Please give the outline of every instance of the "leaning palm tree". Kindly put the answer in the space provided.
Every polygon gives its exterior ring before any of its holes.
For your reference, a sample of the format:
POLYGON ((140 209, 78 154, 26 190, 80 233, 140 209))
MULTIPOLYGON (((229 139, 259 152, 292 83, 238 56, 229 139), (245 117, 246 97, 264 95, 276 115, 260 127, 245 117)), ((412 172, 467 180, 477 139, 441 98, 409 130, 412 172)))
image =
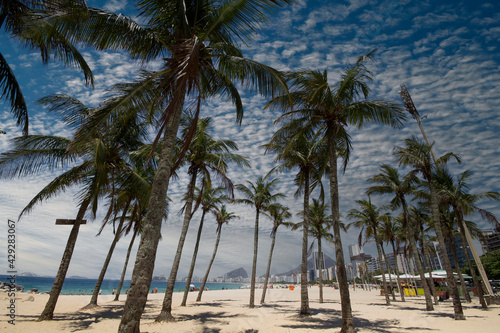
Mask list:
POLYGON ((213 263, 214 262, 220 240, 221 233, 223 225, 228 223, 232 219, 240 217, 233 215, 235 214, 231 212, 227 212, 225 205, 222 205, 221 208, 213 212, 216 218, 217 223, 217 227, 216 231, 217 235, 213 253, 210 261, 205 275, 196 300, 197 302, 201 301, 201 298, 213 263))
MULTIPOLYGON (((404 147, 396 146, 394 152, 400 165, 412 166, 416 172, 420 173, 428 185, 429 191, 431 211, 432 218, 434 222, 435 230, 441 251, 445 252, 446 248, 444 238, 443 229, 440 218, 439 209, 439 202, 434 182, 432 178, 432 173, 435 166, 432 162, 430 154, 431 147, 415 137, 412 137, 404 140, 404 147)), ((450 261, 446 253, 443 253, 443 259, 447 275, 447 281, 450 288, 453 300, 454 314, 455 320, 465 320, 459 295, 450 261)), ((444 155, 434 162, 437 165, 442 165, 453 156, 459 162, 460 160, 454 153, 449 153, 444 155)))
MULTIPOLYGON (((45 169, 52 171, 61 168, 67 169, 39 192, 22 211, 20 216, 31 211, 36 205, 53 197, 73 186, 82 186, 79 195, 79 206, 77 215, 68 239, 66 247, 49 298, 43 311, 38 320, 51 320, 70 262, 76 242, 81 222, 89 209, 94 219, 100 199, 105 195, 113 198, 112 185, 116 177, 129 169, 125 160, 126 152, 141 142, 137 139, 146 134, 143 130, 138 130, 138 126, 133 119, 128 119, 123 127, 111 126, 111 123, 104 124, 91 140, 82 142, 78 140, 54 136, 30 135, 14 139, 13 144, 14 148, 0 157, 0 176, 14 177, 35 174, 45 169)), ((89 109, 79 101, 68 96, 60 95, 44 97, 40 102, 48 107, 48 111, 60 114, 70 128, 78 127, 94 109, 89 109)))
POLYGON ((278 179, 268 180, 269 174, 264 177, 259 176, 255 182, 247 181, 248 186, 241 184, 236 185, 236 189, 246 198, 240 199, 236 199, 235 202, 253 206, 256 212, 254 232, 254 250, 252 268, 251 279, 250 294, 249 307, 254 308, 256 274, 258 246, 259 222, 260 213, 265 210, 279 199, 286 196, 282 193, 273 193, 274 189, 277 184, 278 179))
POLYGON ((430 289, 425 277, 425 273, 421 259, 418 250, 415 237, 419 234, 419 230, 412 224, 408 222, 408 213, 407 196, 414 191, 417 180, 413 171, 402 177, 399 174, 398 170, 384 163, 380 169, 380 173, 367 180, 374 185, 367 190, 367 194, 389 194, 394 196, 391 201, 391 205, 393 209, 401 208, 403 212, 403 227, 407 232, 407 238, 422 282, 426 304, 426 310, 430 312, 434 310, 430 289))
POLYGON ((358 59, 357 63, 342 72, 340 80, 332 88, 328 82, 327 72, 311 71, 295 73, 287 73, 290 92, 290 97, 283 95, 272 100, 268 106, 286 111, 276 122, 282 122, 286 120, 292 123, 295 130, 284 131, 280 134, 284 137, 289 137, 303 128, 312 127, 317 128, 325 135, 329 152, 329 168, 330 190, 336 258, 338 270, 337 274, 341 296, 342 325, 341 333, 354 333, 354 328, 347 276, 345 271, 344 258, 340 230, 340 215, 337 170, 337 160, 340 149, 344 154, 344 171, 349 157, 350 139, 346 129, 348 125, 360 127, 370 122, 390 125, 397 128, 401 127, 405 116, 400 107, 394 103, 377 100, 367 100, 370 90, 367 83, 372 80, 372 74, 364 65, 365 60, 371 56, 373 52, 358 59))
MULTIPOLYGON (((39 20, 44 20, 58 28, 64 28, 63 36, 71 40, 75 39, 82 43, 100 50, 107 49, 119 49, 128 51, 132 57, 145 61, 159 59, 165 65, 158 71, 143 72, 136 82, 120 85, 121 92, 112 98, 109 106, 92 115, 78 135, 83 138, 91 136, 92 129, 105 120, 116 108, 131 106, 129 113, 136 113, 138 109, 149 110, 153 106, 161 107, 155 142, 161 146, 160 157, 138 251, 137 258, 148 258, 136 261, 132 275, 132 281, 119 328, 119 332, 137 332, 152 278, 169 182, 174 166, 174 147, 181 117, 185 103, 195 107, 195 115, 199 114, 203 100, 215 96, 221 96, 235 103, 238 123, 243 119, 243 105, 235 83, 241 83, 243 87, 252 89, 265 96, 285 93, 286 86, 278 72, 270 67, 245 58, 237 44, 251 39, 260 27, 276 9, 291 4, 294 0, 231 0, 157 1, 145 0, 136 2, 138 13, 137 22, 130 18, 91 8, 77 10, 58 11, 55 15, 41 15, 39 20)), ((164 314, 159 320, 168 319, 164 314)))
POLYGON ((260 303, 264 305, 268 283, 271 265, 272 257, 275 245, 277 229, 282 225, 289 227, 293 224, 287 220, 293 215, 289 212, 289 208, 280 204, 276 203, 270 205, 267 210, 269 216, 273 222, 273 227, 271 231, 271 235, 272 239, 267 267, 265 277, 263 289, 260 303))
MULTIPOLYGON (((188 166, 188 172, 190 180, 186 196, 186 202, 184 208, 184 216, 182 228, 175 256, 171 268, 161 312, 156 319, 156 321, 173 321, 174 319, 171 313, 174 288, 183 248, 191 219, 197 207, 193 207, 196 182, 199 176, 202 176, 205 184, 211 182, 211 173, 215 174, 225 186, 228 191, 232 194, 233 184, 226 174, 229 163, 235 163, 239 166, 245 166, 249 167, 248 158, 231 152, 238 149, 237 144, 229 140, 216 140, 210 134, 211 126, 212 122, 211 118, 196 119, 198 117, 185 117, 182 122, 182 141, 191 141, 184 158, 188 166), (190 134, 190 129, 193 128, 193 123, 197 123, 195 133, 191 139, 188 138, 190 134)), ((193 258, 196 259, 196 252, 193 258)), ((201 237, 201 231, 198 236, 201 237)), ((189 288, 189 281, 187 285, 189 288)))
POLYGON ((382 279, 385 295, 386 304, 390 306, 389 291, 386 280, 383 260, 384 256, 382 252, 383 242, 383 238, 379 234, 379 230, 384 220, 388 218, 387 213, 382 212, 388 208, 386 206, 378 207, 372 204, 370 197, 368 200, 358 200, 355 202, 359 205, 360 209, 351 209, 347 216, 350 219, 355 220, 350 224, 361 230, 358 239, 359 239, 360 247, 363 242, 363 237, 366 243, 370 238, 374 239, 381 264, 382 279))
POLYGON ((321 137, 321 133, 308 132, 304 131, 290 139, 282 137, 281 132, 286 131, 289 124, 285 124, 272 138, 268 144, 264 145, 266 152, 270 151, 276 154, 275 162, 281 163, 270 172, 278 171, 291 170, 297 168, 298 172, 295 178, 295 183, 298 188, 294 196, 299 196, 302 192, 304 193, 303 204, 303 223, 302 248, 301 277, 301 300, 300 315, 310 315, 308 292, 308 276, 307 272, 308 254, 308 235, 309 227, 308 225, 310 217, 309 210, 309 200, 310 194, 318 184, 322 187, 321 180, 322 175, 326 172, 327 167, 328 153, 325 139, 321 137))
POLYGON ((399 254, 399 250, 400 246, 399 245, 400 241, 397 236, 400 231, 400 226, 397 219, 389 215, 388 218, 384 219, 383 223, 381 227, 382 238, 386 243, 390 243, 392 248, 395 261, 395 269, 397 277, 398 290, 399 290, 402 303, 405 302, 404 292, 401 288, 402 284, 399 276, 400 274, 398 260, 399 254))
POLYGON ((198 250, 203 228, 204 221, 205 217, 208 212, 215 212, 219 204, 229 200, 230 198, 223 193, 227 191, 222 187, 212 188, 209 183, 204 183, 202 187, 199 191, 197 201, 202 207, 202 215, 201 217, 196 240, 192 258, 191 264, 186 281, 186 286, 183 297, 182 301, 181 306, 186 306, 187 299, 191 282, 192 277, 195 267, 198 250))

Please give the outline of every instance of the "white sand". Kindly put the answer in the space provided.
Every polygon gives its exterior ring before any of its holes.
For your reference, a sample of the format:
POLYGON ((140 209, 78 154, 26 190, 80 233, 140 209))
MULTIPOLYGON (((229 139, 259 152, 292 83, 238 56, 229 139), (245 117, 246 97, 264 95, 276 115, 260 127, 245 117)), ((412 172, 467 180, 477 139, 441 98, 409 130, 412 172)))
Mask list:
MULTIPOLYGON (((183 293, 174 293, 173 314, 178 320, 174 323, 154 323, 154 319, 159 312, 164 294, 151 295, 141 321, 141 332, 218 332, 222 333, 247 332, 338 332, 341 324, 339 291, 325 287, 324 304, 318 304, 318 287, 311 287, 309 292, 311 316, 304 318, 298 316, 300 304, 300 287, 292 291, 285 289, 272 289, 268 291, 266 305, 259 305, 261 290, 256 291, 256 308, 248 309, 249 290, 221 290, 204 292, 202 302, 198 303, 194 301, 197 293, 190 293, 187 307, 179 307, 183 293)), ((350 290, 351 296, 355 327, 357 332, 375 332, 379 333, 400 332, 440 332, 495 333, 500 332, 500 306, 494 305, 485 311, 481 309, 476 298, 472 304, 463 303, 466 321, 454 321, 451 300, 440 303, 433 312, 426 312, 423 297, 410 298, 404 303, 400 301, 392 302, 391 306, 386 306, 384 297, 378 291, 350 290)), ((17 293, 15 326, 9 324, 7 314, 9 302, 8 296, 0 293, 0 332, 117 332, 124 301, 114 302, 111 295, 100 296, 99 304, 103 307, 96 311, 78 312, 79 309, 88 303, 90 296, 60 296, 53 321, 35 322, 48 299, 48 295, 33 295, 35 301, 28 300, 32 294, 17 293)))

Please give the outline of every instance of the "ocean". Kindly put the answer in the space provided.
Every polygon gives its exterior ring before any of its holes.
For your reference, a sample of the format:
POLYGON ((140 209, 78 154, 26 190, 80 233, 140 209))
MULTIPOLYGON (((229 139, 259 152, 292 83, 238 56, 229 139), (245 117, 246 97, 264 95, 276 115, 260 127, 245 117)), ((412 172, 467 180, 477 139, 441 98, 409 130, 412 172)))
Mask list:
MULTIPOLYGON (((97 279, 84 279, 66 278, 62 289, 61 294, 74 295, 81 295, 92 294, 96 283, 97 279)), ((55 278, 47 277, 38 277, 16 276, 16 284, 23 286, 25 292, 31 290, 29 289, 37 288, 39 292, 49 292, 51 289, 55 278)), ((104 279, 101 288, 103 295, 111 295, 113 290, 118 288, 119 283, 119 279, 104 279)), ((226 283, 207 283, 206 286, 211 290, 232 289, 240 289, 238 288, 244 284, 226 283)), ((154 290, 154 288, 157 288, 157 293, 164 293, 166 290, 167 282, 153 281, 151 284, 150 291, 154 290)), ((175 282, 174 291, 177 292, 184 291, 185 287, 185 282, 175 282)), ((130 280, 125 280, 122 289, 121 294, 125 294, 125 290, 129 288, 130 280)), ((5 275, 0 275, 0 281, 3 282, 8 283, 9 276, 5 275)), ((201 287, 201 283, 191 282, 197 288, 201 287)))

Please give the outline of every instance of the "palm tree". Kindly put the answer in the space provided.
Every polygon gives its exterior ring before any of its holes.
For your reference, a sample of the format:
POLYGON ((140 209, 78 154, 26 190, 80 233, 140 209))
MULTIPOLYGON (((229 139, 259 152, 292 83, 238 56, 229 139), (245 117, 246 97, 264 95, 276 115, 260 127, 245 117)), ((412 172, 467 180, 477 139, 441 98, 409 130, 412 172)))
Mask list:
POLYGON ((256 212, 254 235, 254 250, 251 279, 250 294, 249 307, 254 309, 255 285, 257 262, 258 244, 259 222, 259 216, 261 212, 266 210, 270 205, 279 199, 285 197, 285 195, 281 193, 272 193, 277 183, 278 179, 267 180, 269 174, 265 177, 259 176, 255 182, 247 181, 249 187, 242 184, 236 185, 236 189, 246 198, 240 199, 236 199, 235 202, 250 205, 254 207, 256 212))
POLYGON ((400 247, 399 245, 400 241, 398 237, 398 233, 400 232, 400 226, 398 222, 394 217, 388 216, 388 218, 384 219, 382 224, 381 229, 382 236, 385 242, 390 243, 392 248, 395 261, 395 269, 397 277, 398 290, 399 290, 402 303, 405 302, 404 292, 401 288, 402 284, 399 276, 400 274, 398 262, 399 249, 400 247))
MULTIPOLYGON (((500 200, 500 193, 491 191, 474 194, 468 193, 469 188, 468 179, 473 175, 473 171, 467 170, 458 175, 455 180, 453 176, 444 168, 437 171, 436 175, 436 179, 438 194, 443 203, 450 205, 455 213, 464 249, 469 267, 472 267, 472 261, 467 250, 467 243, 465 240, 464 216, 478 211, 482 217, 493 223, 499 224, 496 218, 492 213, 477 206, 476 203, 481 200, 500 200)), ((480 301, 483 308, 487 308, 481 288, 477 288, 480 301)), ((473 282, 475 286, 479 286, 479 281, 475 271, 471 269, 471 274, 473 278, 473 282)), ((478 265, 482 265, 480 262, 478 265)))
MULTIPOLYGON (((49 1, 39 2, 31 0, 2 0, 0 3, 0 29, 3 28, 5 32, 16 38, 27 47, 31 49, 39 49, 41 54, 42 61, 46 64, 49 59, 51 54, 67 65, 78 67, 83 70, 87 84, 93 84, 93 77, 90 69, 81 55, 68 39, 62 38, 56 30, 51 30, 51 26, 37 24, 37 20, 32 15, 36 9, 47 9, 54 5, 53 1, 49 1)), ((0 51, 0 100, 4 98, 9 101, 11 112, 17 120, 17 124, 21 126, 23 135, 28 135, 29 123, 27 106, 20 86, 12 69, 0 51)))
MULTIPOLYGON (((272 100, 268 106, 281 109, 287 111, 278 120, 278 122, 291 118, 297 132, 301 128, 313 127, 319 129, 326 136, 329 153, 330 179, 330 190, 333 224, 333 230, 337 265, 338 269, 337 275, 341 294, 342 333, 353 333, 354 329, 352 313, 340 231, 340 217, 337 166, 338 150, 344 151, 344 171, 349 157, 350 139, 345 128, 349 125, 360 127, 371 122, 391 125, 395 127, 401 127, 405 116, 400 107, 393 103, 376 100, 371 101, 367 100, 370 90, 367 83, 372 78, 371 73, 364 65, 364 61, 371 56, 373 52, 359 58, 356 64, 346 69, 341 75, 340 81, 332 87, 328 84, 327 72, 311 71, 295 73, 287 73, 290 92, 290 96, 282 95, 272 100)), ((283 132, 283 136, 290 137, 293 131, 283 132)))
POLYGON ((211 118, 198 119, 195 117, 188 117, 183 119, 182 141, 191 141, 184 159, 188 165, 188 172, 190 179, 186 196, 186 202, 184 209, 185 213, 180 237, 168 281, 161 312, 156 319, 157 322, 162 321, 173 321, 174 319, 171 313, 173 292, 185 240, 191 219, 195 211, 193 207, 195 186, 198 176, 201 175, 206 183, 210 183, 211 178, 210 173, 214 173, 224 184, 227 190, 231 192, 233 185, 230 179, 226 175, 228 163, 235 163, 239 166, 249 166, 247 158, 233 153, 230 150, 238 150, 237 146, 233 141, 227 140, 216 140, 211 137, 210 133, 211 118), (189 139, 190 133, 190 129, 193 128, 193 122, 197 123, 196 130, 191 140, 189 139))
POLYGON ((322 185, 320 181, 327 168, 328 153, 325 140, 318 136, 321 133, 313 133, 302 132, 291 139, 281 135, 282 132, 286 132, 289 124, 286 124, 274 135, 269 143, 265 145, 267 151, 273 152, 277 155, 274 161, 282 163, 271 171, 282 171, 296 168, 300 169, 295 178, 295 183, 298 187, 296 196, 300 195, 303 191, 304 195, 303 204, 303 216, 304 220, 302 244, 301 281, 301 302, 300 315, 310 315, 308 295, 308 272, 307 268, 308 248, 308 232, 309 228, 308 223, 310 217, 309 210, 309 195, 318 184, 322 185))
POLYGON ((367 180, 375 185, 366 190, 368 194, 391 194, 395 196, 391 201, 391 205, 394 209, 401 208, 403 212, 403 228, 405 228, 408 236, 407 238, 422 282, 426 304, 426 311, 433 311, 434 307, 432 302, 432 298, 429 286, 425 277, 425 273, 416 243, 415 236, 419 234, 414 225, 408 222, 408 209, 406 197, 413 192, 417 180, 412 172, 402 177, 399 174, 398 170, 384 163, 379 170, 382 172, 367 180))
MULTIPOLYGON (((12 150, 1 155, 0 162, 0 176, 14 177, 35 174, 43 169, 54 170, 58 168, 69 168, 53 180, 38 193, 23 210, 20 216, 31 211, 35 205, 51 198, 75 185, 83 185, 79 195, 79 209, 68 240, 50 296, 44 309, 38 320, 51 320, 70 262, 76 242, 80 225, 89 208, 94 219, 100 199, 105 195, 113 197, 112 185, 118 175, 126 171, 128 167, 124 159, 128 151, 140 143, 138 139, 146 133, 134 123, 135 119, 128 119, 123 127, 114 127, 104 123, 100 130, 92 140, 84 142, 78 140, 54 136, 30 135, 14 139, 12 150)), ((49 111, 59 113, 70 128, 78 127, 87 116, 95 110, 88 108, 76 99, 62 95, 55 95, 44 98, 40 102, 49 107, 49 111)))
MULTIPOLYGON (((328 215, 329 205, 317 199, 313 199, 310 205, 310 219, 308 227, 309 227, 308 233, 317 241, 318 246, 319 278, 318 282, 319 286, 319 303, 323 303, 323 259, 324 257, 322 249, 322 238, 333 243, 333 235, 328 231, 331 229, 332 221, 332 216, 328 215)), ((314 240, 311 244, 310 250, 314 244, 314 240)), ((345 232, 346 228, 342 226, 345 232)))
POLYGON ((235 218, 240 218, 233 213, 226 210, 226 206, 223 204, 220 209, 218 209, 213 212, 216 218, 217 223, 217 227, 216 231, 217 235, 216 241, 214 246, 214 250, 201 286, 196 300, 198 303, 201 299, 211 268, 216 256, 220 239, 222 228, 223 225, 228 223, 231 220, 235 218))
MULTIPOLYGON (((78 11, 60 11, 54 14, 40 17, 61 30, 64 37, 78 41, 96 49, 124 49, 137 59, 148 61, 155 59, 163 60, 164 65, 159 71, 143 72, 136 82, 120 85, 121 92, 109 101, 109 105, 92 115, 78 135, 83 138, 91 136, 92 129, 107 118, 117 108, 123 108, 125 113, 136 113, 138 109, 148 110, 157 105, 163 112, 158 116, 159 126, 155 142, 161 145, 160 157, 138 251, 137 257, 149 259, 136 261, 132 275, 132 281, 119 328, 119 332, 137 332, 152 278, 169 182, 174 166, 174 146, 185 101, 194 106, 196 118, 200 111, 202 101, 213 96, 221 96, 235 103, 237 114, 237 121, 242 122, 243 106, 235 82, 240 82, 242 86, 256 91, 265 96, 287 91, 279 72, 269 67, 243 57, 236 43, 248 41, 274 10, 294 2, 293 0, 238 0, 216 1, 211 0, 181 1, 154 1, 146 0, 137 2, 138 23, 130 18, 87 7, 78 11)), ((166 315, 160 319, 168 319, 166 315)))
POLYGON ((199 189, 197 202, 201 203, 202 209, 202 214, 197 234, 197 236, 191 264, 186 282, 186 287, 185 289, 181 306, 186 306, 187 299, 191 282, 192 277, 194 270, 200 241, 203 228, 204 219, 207 212, 212 212, 215 214, 218 205, 230 199, 224 194, 225 190, 223 187, 212 188, 209 183, 205 183, 200 191, 199 189))
MULTIPOLYGON (((446 251, 443 230, 439 214, 439 204, 434 183, 432 177, 433 164, 430 155, 431 147, 415 137, 404 140, 404 147, 395 146, 394 154, 397 158, 400 165, 412 166, 416 172, 420 173, 428 184, 430 197, 431 214, 434 222, 436 235, 438 240, 441 251, 446 251)), ((465 320, 465 318, 460 300, 459 295, 450 261, 447 255, 443 255, 443 259, 447 275, 447 281, 450 288, 453 299, 454 315, 455 320, 465 320)), ((436 165, 440 165, 444 163, 452 157, 454 157, 459 161, 458 157, 452 153, 448 153, 436 160, 436 165)))
POLYGON ((371 203, 371 199, 367 200, 357 200, 356 202, 360 207, 360 209, 351 209, 347 216, 349 219, 356 220, 349 224, 361 229, 358 240, 361 246, 364 235, 365 242, 372 238, 374 239, 379 257, 381 261, 381 270, 383 285, 385 293, 386 304, 390 306, 389 291, 386 280, 384 265, 382 261, 384 257, 383 252, 382 254, 383 239, 379 234, 379 230, 381 223, 387 218, 387 213, 383 214, 381 213, 388 208, 384 206, 380 207, 380 208, 371 203))
POLYGON ((264 284, 260 303, 264 305, 271 265, 272 257, 276 239, 276 233, 279 226, 283 225, 288 227, 292 225, 291 222, 285 221, 293 215, 289 212, 289 208, 284 206, 280 204, 274 203, 276 204, 271 204, 268 208, 269 215, 273 222, 273 227, 271 233, 272 240, 266 272, 264 284))

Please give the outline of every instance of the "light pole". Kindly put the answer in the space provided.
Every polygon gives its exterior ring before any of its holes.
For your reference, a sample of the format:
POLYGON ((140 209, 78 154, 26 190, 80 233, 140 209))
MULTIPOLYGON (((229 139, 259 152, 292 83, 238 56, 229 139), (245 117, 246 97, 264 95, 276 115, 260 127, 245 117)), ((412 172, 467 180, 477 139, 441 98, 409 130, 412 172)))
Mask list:
MULTIPOLYGON (((429 145, 431 154, 435 165, 439 167, 436 163, 437 159, 429 140, 425 132, 420 120, 427 117, 426 116, 422 117, 419 114, 405 85, 403 83, 401 87, 400 95, 407 111, 411 114, 418 124, 422 134, 428 146, 429 145)), ((488 294, 493 294, 493 291, 488 279, 487 275, 482 264, 474 244, 469 229, 462 218, 462 225, 464 229, 466 239, 479 271, 482 278, 488 294)), ((446 253, 445 249, 442 250, 446 253)))

